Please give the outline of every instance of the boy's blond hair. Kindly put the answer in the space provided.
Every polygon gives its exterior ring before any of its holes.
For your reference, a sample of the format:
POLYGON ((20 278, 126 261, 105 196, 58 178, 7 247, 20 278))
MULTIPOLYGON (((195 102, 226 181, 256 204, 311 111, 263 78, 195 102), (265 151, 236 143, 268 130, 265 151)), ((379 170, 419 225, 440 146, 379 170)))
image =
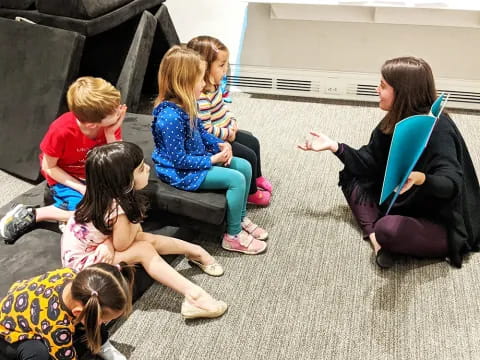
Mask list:
POLYGON ((70 86, 67 93, 67 101, 69 110, 73 112, 79 121, 85 123, 99 123, 107 116, 113 114, 115 110, 119 107, 121 99, 120 91, 115 88, 112 84, 102 78, 86 76, 79 78, 73 83, 70 86))
POLYGON ((173 101, 182 107, 189 116, 190 120, 190 127, 193 129, 196 123, 197 113, 196 97, 194 91, 195 85, 204 70, 205 63, 201 56, 194 50, 179 46, 172 46, 164 56, 160 65, 158 76, 158 80, 159 94, 155 101, 156 106, 163 101, 173 101))
POLYGON ((228 53, 228 49, 219 39, 206 35, 198 36, 192 39, 187 43, 187 47, 196 51, 202 56, 207 63, 204 79, 206 84, 203 90, 217 86, 219 84, 213 84, 211 81, 210 70, 213 63, 218 57, 219 51, 227 51, 228 53))

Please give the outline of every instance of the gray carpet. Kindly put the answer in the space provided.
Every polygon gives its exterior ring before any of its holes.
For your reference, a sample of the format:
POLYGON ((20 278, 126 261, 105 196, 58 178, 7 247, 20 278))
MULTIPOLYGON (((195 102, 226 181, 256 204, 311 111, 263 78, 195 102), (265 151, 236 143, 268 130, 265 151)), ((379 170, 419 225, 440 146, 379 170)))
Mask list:
MULTIPOLYGON (((267 209, 249 209, 249 216, 270 232, 269 248, 265 254, 256 257, 221 251, 219 239, 197 238, 224 265, 226 272, 222 278, 208 277, 181 259, 173 263, 180 272, 231 306, 221 319, 184 321, 179 313, 182 298, 165 287, 154 285, 136 304, 130 317, 116 326, 111 340, 131 359, 455 359, 480 359, 480 343, 477 338, 480 328, 480 254, 469 257, 460 271, 442 261, 430 260, 404 259, 391 270, 380 270, 373 263, 372 252, 367 242, 363 241, 337 185, 337 175, 342 165, 331 153, 304 153, 294 148, 309 130, 320 130, 342 142, 357 147, 367 142, 370 132, 383 114, 377 107, 343 104, 336 104, 239 94, 234 94, 234 102, 231 106, 239 119, 240 127, 254 132, 261 141, 263 170, 274 186, 273 201, 267 209)), ((465 137, 476 167, 480 168, 478 131, 480 114, 453 114, 465 137)))

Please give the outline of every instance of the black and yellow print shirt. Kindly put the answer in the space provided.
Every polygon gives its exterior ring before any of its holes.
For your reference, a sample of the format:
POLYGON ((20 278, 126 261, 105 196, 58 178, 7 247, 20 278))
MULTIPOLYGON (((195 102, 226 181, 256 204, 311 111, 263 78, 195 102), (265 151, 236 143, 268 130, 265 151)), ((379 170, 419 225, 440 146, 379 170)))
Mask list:
POLYGON ((74 332, 75 326, 73 322, 74 318, 68 309, 62 304, 62 293, 64 286, 77 275, 72 269, 66 268, 52 271, 28 280, 18 281, 13 284, 9 290, 6 297, 0 302, 0 335, 9 343, 30 339, 42 340, 48 348, 51 357, 59 360, 76 358, 72 337, 74 332))

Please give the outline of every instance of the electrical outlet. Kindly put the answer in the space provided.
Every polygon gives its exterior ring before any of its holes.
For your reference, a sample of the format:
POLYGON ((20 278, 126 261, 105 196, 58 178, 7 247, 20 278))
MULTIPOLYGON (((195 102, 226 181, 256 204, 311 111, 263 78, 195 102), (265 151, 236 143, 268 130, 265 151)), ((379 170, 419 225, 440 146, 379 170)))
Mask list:
POLYGON ((325 88, 325 92, 328 94, 338 94, 340 93, 338 87, 334 86, 328 86, 325 88))
POLYGON ((324 90, 325 94, 334 95, 340 95, 345 93, 345 89, 344 89, 340 80, 337 79, 332 81, 327 81, 325 84, 324 90))

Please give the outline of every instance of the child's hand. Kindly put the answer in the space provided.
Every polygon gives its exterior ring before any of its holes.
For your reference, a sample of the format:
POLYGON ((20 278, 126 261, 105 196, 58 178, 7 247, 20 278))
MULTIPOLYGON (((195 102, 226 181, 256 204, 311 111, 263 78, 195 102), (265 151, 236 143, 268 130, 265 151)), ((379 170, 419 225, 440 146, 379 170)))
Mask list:
POLYGON ((226 166, 230 166, 230 165, 233 155, 231 144, 227 142, 223 142, 225 143, 220 143, 218 144, 223 153, 224 152, 225 152, 223 164, 226 166))
POLYGON ((228 142, 232 142, 235 141, 236 135, 236 133, 232 131, 230 131, 228 136, 227 139, 228 142))
POLYGON ((116 131, 122 126, 127 110, 127 105, 123 104, 119 106, 118 116, 117 120, 114 124, 104 128, 104 132, 106 136, 107 138, 108 136, 109 135, 114 136, 116 131))
POLYGON ((220 150, 221 151, 216 154, 211 156, 211 160, 212 164, 216 164, 229 165, 232 157, 232 151, 231 146, 228 142, 218 143, 220 150))
POLYGON ((229 127, 229 135, 227 139, 230 143, 231 142, 235 141, 237 130, 238 132, 238 127, 236 121, 230 129, 229 127))
POLYGON ((98 257, 100 262, 104 262, 109 264, 113 264, 114 254, 115 252, 111 240, 106 240, 105 242, 97 246, 97 255, 98 257))
POLYGON ((304 151, 313 151, 317 152, 327 150, 334 152, 338 151, 338 142, 334 141, 325 135, 321 133, 310 132, 311 137, 307 138, 304 144, 298 145, 296 147, 304 151))
POLYGON ((401 195, 411 189, 414 185, 418 185, 416 186, 422 185, 425 181, 426 177, 424 173, 420 172, 412 171, 414 172, 411 172, 406 181, 400 192, 401 195))
POLYGON ((225 151, 221 151, 216 154, 211 156, 211 160, 212 164, 221 164, 223 165, 227 156, 227 155, 225 151))

